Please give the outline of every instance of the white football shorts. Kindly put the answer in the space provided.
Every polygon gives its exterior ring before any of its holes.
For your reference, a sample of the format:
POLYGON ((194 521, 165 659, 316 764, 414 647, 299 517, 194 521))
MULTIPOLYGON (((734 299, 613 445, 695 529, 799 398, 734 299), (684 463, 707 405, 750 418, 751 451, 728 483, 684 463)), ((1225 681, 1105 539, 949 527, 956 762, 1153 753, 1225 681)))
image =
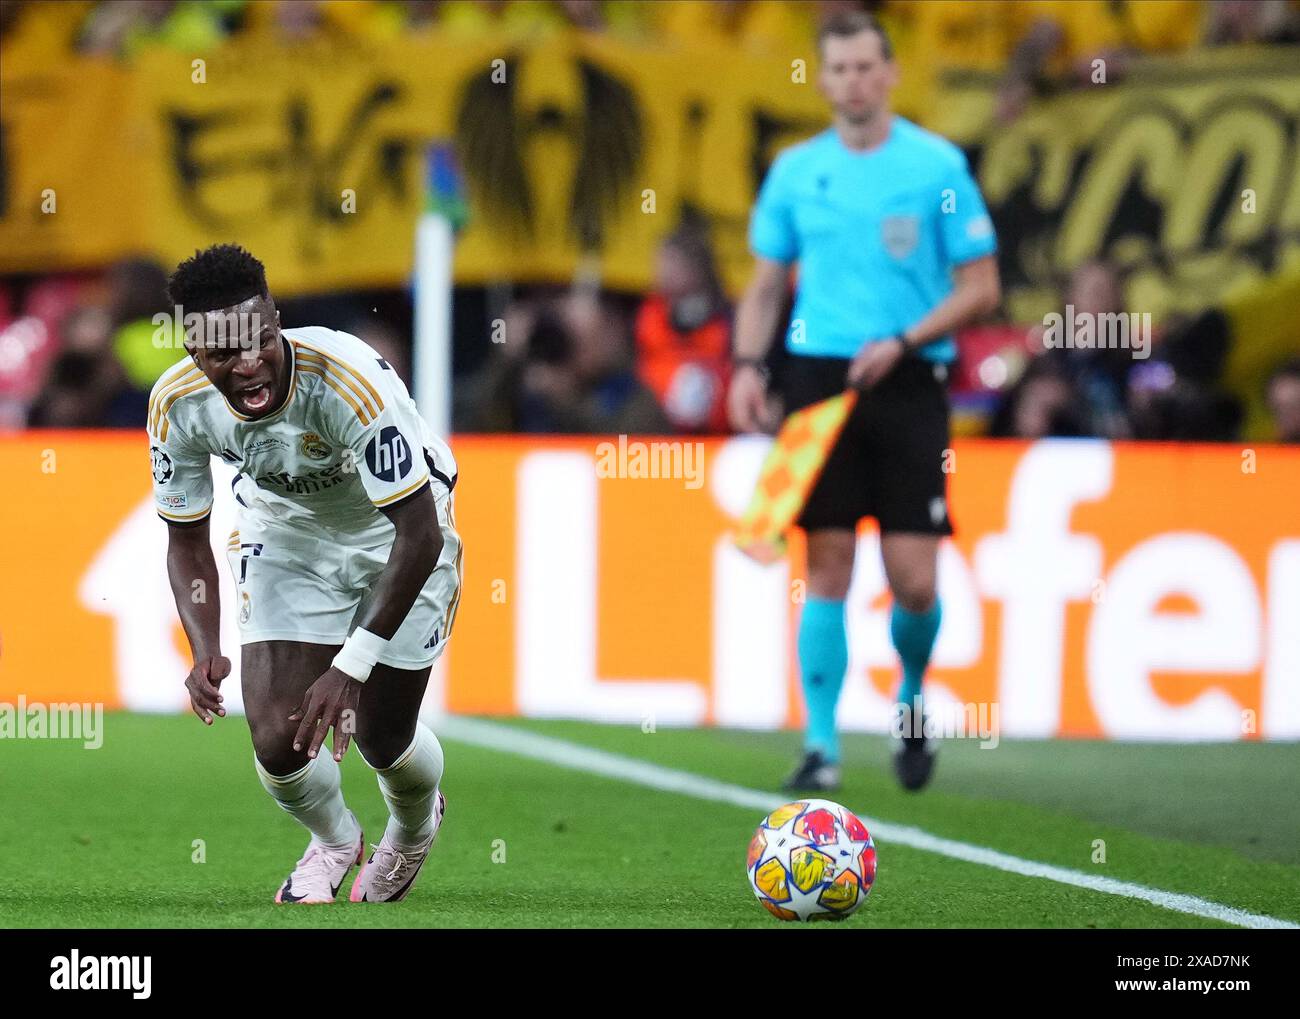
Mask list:
MULTIPOLYGON (((340 646, 365 615, 375 583, 388 562, 391 538, 382 543, 349 545, 323 531, 296 523, 292 528, 252 514, 241 514, 227 545, 227 556, 236 586, 241 644, 278 640, 340 646)), ((445 494, 436 503, 444 544, 438 563, 379 662, 403 670, 417 670, 431 665, 441 654, 450 635, 461 593, 462 545, 454 526, 453 496, 445 494)))

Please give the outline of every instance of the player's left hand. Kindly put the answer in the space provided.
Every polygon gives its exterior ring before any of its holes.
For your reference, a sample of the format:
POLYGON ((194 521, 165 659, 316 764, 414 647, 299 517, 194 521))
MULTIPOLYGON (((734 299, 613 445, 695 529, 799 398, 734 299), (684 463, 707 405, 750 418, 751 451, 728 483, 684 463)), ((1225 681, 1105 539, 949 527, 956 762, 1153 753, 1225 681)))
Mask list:
POLYGON ((331 667, 309 687, 299 708, 289 716, 289 720, 301 722, 292 742, 295 752, 308 742, 308 758, 315 758, 330 728, 334 729, 333 756, 341 762, 353 735, 361 684, 335 667, 331 667))
POLYGON ((869 389, 890 373, 901 359, 903 354, 903 345, 895 339, 867 343, 854 358, 849 368, 847 379, 848 385, 852 388, 863 390, 869 389))

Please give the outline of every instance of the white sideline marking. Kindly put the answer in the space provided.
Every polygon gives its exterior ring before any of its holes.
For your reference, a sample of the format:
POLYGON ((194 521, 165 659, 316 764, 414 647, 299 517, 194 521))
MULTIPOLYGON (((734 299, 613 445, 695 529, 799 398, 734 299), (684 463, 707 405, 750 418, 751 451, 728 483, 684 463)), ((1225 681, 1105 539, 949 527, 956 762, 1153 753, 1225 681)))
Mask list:
MULTIPOLYGON (((751 789, 500 724, 465 717, 445 716, 432 720, 437 732, 454 740, 650 788, 767 813, 789 800, 781 794, 751 789)), ((1036 877, 1097 892, 1144 901, 1162 908, 1248 928, 1300 929, 1300 924, 1260 914, 1255 914, 1190 895, 1171 892, 1028 860, 982 847, 933 835, 920 829, 859 815, 874 835, 882 840, 1028 877, 1036 877)))

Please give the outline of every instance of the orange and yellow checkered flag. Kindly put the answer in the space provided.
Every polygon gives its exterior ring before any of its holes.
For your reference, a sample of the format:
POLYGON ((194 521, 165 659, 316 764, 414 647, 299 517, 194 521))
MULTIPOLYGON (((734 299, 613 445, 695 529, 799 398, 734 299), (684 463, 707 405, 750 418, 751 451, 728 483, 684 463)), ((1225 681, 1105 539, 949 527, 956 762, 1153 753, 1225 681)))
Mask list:
POLYGON ((762 563, 773 563, 785 554, 786 534, 798 518, 844 425, 856 402, 858 392, 850 390, 795 412, 786 419, 764 461, 754 493, 734 535, 735 544, 749 556, 762 563))

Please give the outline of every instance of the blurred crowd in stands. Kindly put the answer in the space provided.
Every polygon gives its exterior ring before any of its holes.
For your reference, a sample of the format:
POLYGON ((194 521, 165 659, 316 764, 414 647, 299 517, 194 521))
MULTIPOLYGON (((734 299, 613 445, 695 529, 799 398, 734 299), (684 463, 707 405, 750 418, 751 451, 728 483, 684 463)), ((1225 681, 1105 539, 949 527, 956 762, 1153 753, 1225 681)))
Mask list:
POLYGON ((1034 93, 1089 82, 1095 58, 1106 58, 1108 81, 1122 77, 1131 58, 1142 53, 1175 53, 1203 46, 1300 41, 1300 10, 1294 0, 775 0, 97 0, 0 0, 0 53, 8 60, 49 61, 71 51, 130 62, 157 47, 202 56, 230 40, 288 45, 317 40, 376 41, 431 32, 467 38, 544 39, 548 34, 578 30, 661 47, 681 45, 734 48, 755 54, 787 52, 792 39, 813 40, 820 22, 845 10, 868 8, 886 26, 904 73, 895 104, 910 117, 925 110, 941 74, 978 71, 1001 77, 999 117, 1015 117, 1034 93))
MULTIPOLYGON (((481 292, 457 291, 457 321, 474 321, 466 332, 490 342, 458 340, 458 346, 477 350, 476 358, 457 358, 452 422, 458 432, 685 434, 725 434, 731 314, 704 231, 684 225, 663 241, 657 253, 654 288, 646 295, 615 294, 592 286, 520 288, 503 302, 500 313, 484 314, 481 292)), ((1097 437, 1163 440, 1232 441, 1241 436, 1243 405, 1221 382, 1229 339, 1220 312, 1169 322, 1156 333, 1151 357, 1135 357, 1129 348, 1048 348, 1041 324, 981 326, 960 337, 961 360, 954 378, 954 399, 979 408, 980 431, 999 437, 1097 437)), ((155 315, 167 311, 164 268, 144 258, 117 263, 104 273, 0 280, 0 431, 26 428, 144 427, 148 391, 161 373, 179 359, 176 348, 158 345, 155 315)), ((280 300, 285 325, 324 324, 353 333, 370 342, 410 384, 410 295, 378 291, 280 300)), ((1300 443, 1300 356, 1276 365, 1265 379, 1264 395, 1277 441, 1300 443)), ((1121 282, 1111 266, 1092 261, 1070 274, 1061 301, 1097 318, 1120 311, 1121 282)), ((781 378, 782 347, 775 343, 770 363, 775 380, 781 378)))
POLYGON ((869 9, 885 22, 902 58, 919 67, 1007 70, 1025 84, 1038 69, 1085 73, 1095 56, 1170 51, 1223 43, 1296 41, 1296 6, 1288 0, 965 0, 944 3, 933 0, 96 0, 5 0, 0 5, 0 32, 6 45, 58 54, 71 50, 129 60, 156 46, 200 55, 229 39, 265 39, 281 45, 319 36, 348 40, 380 40, 429 31, 472 37, 530 38, 573 29, 605 33, 636 43, 737 46, 751 52, 784 52, 792 38, 814 38, 819 21, 847 9, 869 9))
MULTIPOLYGON (((230 38, 266 38, 282 45, 319 35, 375 39, 425 31, 531 39, 557 31, 592 31, 664 47, 685 41, 771 52, 793 37, 813 38, 819 20, 847 7, 873 10, 890 29, 905 77, 898 104, 901 113, 922 108, 939 74, 959 69, 999 74, 998 118, 1015 118, 1034 94, 1085 82, 1092 59, 1105 55, 1110 76, 1122 75, 1131 55, 1227 43, 1300 41, 1300 6, 1290 0, 1146 0, 1046 0, 1036 3, 965 0, 961 3, 739 0, 501 2, 497 0, 132 0, 44 3, 3 0, 0 4, 0 58, 81 52, 129 62, 153 46, 200 53, 230 38)), ((454 426, 459 431, 725 434, 731 312, 703 225, 686 222, 659 244, 649 294, 615 294, 586 284, 456 293, 457 345, 454 426)), ((1006 323, 974 329, 961 337, 962 363, 955 375, 954 396, 971 398, 989 435, 1027 437, 1062 436, 1227 441, 1241 436, 1244 407, 1222 384, 1228 332, 1216 311, 1195 318, 1159 323, 1154 353, 1140 360, 1129 349, 1044 349, 1041 325, 1006 323)), ((164 266, 134 258, 97 273, 0 278, 0 427, 142 427, 149 388, 178 352, 155 345, 153 316, 167 310, 164 266)), ((410 300, 406 292, 310 296, 280 303, 285 325, 325 324, 355 333, 378 348, 409 382, 410 300)), ((1122 310, 1123 280, 1111 264, 1090 261, 1060 282, 1061 305, 1100 315, 1122 310)), ((1300 358, 1271 367, 1265 395, 1277 440, 1300 443, 1300 358)), ((780 379, 780 343, 771 368, 780 379)))

